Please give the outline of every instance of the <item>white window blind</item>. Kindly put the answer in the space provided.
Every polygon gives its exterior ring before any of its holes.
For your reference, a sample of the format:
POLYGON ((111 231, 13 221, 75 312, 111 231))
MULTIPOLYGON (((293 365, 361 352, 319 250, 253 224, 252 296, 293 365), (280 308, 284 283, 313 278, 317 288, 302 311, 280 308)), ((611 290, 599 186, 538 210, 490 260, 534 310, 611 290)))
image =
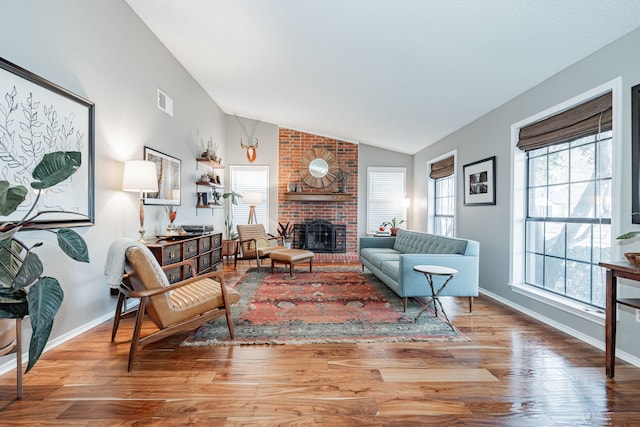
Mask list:
MULTIPOLYGON (((262 203, 254 205, 257 219, 257 223, 265 225, 265 229, 268 229, 268 224, 269 213, 268 209, 269 203, 269 166, 242 166, 230 165, 230 180, 231 190, 242 195, 247 192, 255 192, 262 195, 262 203)), ((248 223, 250 206, 244 203, 242 198, 240 198, 237 205, 232 205, 233 225, 248 223)))
POLYGON ((378 227, 384 222, 391 221, 394 217, 398 220, 403 219, 404 212, 403 203, 405 192, 406 168, 398 167, 369 167, 367 170, 368 174, 367 187, 367 233, 374 233, 378 231, 378 227))

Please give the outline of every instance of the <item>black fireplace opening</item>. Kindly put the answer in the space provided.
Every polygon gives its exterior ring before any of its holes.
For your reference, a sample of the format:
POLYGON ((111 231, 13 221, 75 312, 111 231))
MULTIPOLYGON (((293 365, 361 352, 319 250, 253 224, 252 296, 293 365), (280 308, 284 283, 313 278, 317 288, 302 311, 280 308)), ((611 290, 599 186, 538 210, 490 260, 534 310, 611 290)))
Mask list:
POLYGON ((312 219, 300 224, 294 224, 293 243, 294 248, 309 250, 318 253, 346 253, 346 225, 342 224, 333 224, 328 221, 320 219, 312 219))

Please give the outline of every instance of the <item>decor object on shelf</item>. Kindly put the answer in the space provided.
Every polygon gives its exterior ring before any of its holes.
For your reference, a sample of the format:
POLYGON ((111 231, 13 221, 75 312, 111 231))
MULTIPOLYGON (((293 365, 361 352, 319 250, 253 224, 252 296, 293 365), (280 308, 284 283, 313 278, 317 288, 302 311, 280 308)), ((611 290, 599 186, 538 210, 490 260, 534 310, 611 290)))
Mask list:
MULTIPOLYGON (((395 236, 399 230, 399 226, 405 222, 404 218, 399 220, 394 217, 391 221, 386 221, 381 224, 381 226, 386 228, 387 226, 390 227, 390 235, 395 236)), ((383 229, 379 231, 384 231, 384 229, 383 229)))
MULTIPOLYGON (((216 152, 212 146, 212 140, 210 139, 207 144, 207 147, 205 151, 201 153, 201 157, 203 160, 207 160, 215 162, 220 162, 223 160, 220 158, 218 158, 216 152)), ((216 150, 217 148, 217 143, 216 145, 216 150)))
POLYGON ((156 172, 156 165, 154 162, 142 160, 131 160, 125 162, 124 167, 122 191, 138 192, 140 196, 139 206, 140 236, 138 241, 142 243, 146 243, 144 236, 146 232, 144 225, 144 193, 158 192, 158 180, 156 172))
POLYGON ((337 172, 336 170, 336 182, 338 185, 338 192, 342 193, 346 193, 347 188, 347 184, 349 177, 349 173, 346 171, 342 170, 338 170, 337 172))
MULTIPOLYGON (((31 188, 35 194, 27 213, 20 221, 4 221, 0 226, 0 295, 3 299, 0 303, 0 318, 16 319, 16 328, 21 327, 21 319, 28 315, 33 329, 29 347, 29 359, 26 372, 30 371, 39 358, 49 338, 55 316, 61 306, 64 294, 59 282, 53 277, 43 276, 43 265, 34 248, 40 247, 42 243, 36 243, 30 247, 15 237, 18 232, 42 228, 37 220, 38 216, 64 211, 39 211, 34 215, 30 215, 37 206, 43 191, 64 182, 81 167, 81 152, 53 152, 45 155, 32 171, 31 188)), ((84 240, 78 233, 69 228, 58 228, 54 231, 49 229, 45 230, 56 234, 58 245, 65 254, 76 261, 89 263, 88 249, 84 240)), ((6 181, 0 181, 0 217, 10 217, 25 201, 29 190, 21 185, 13 187, 6 181)), ((17 374, 18 380, 18 400, 22 395, 21 329, 16 329, 17 374)))
POLYGON ((246 156, 249 163, 253 163, 256 159, 257 155, 257 150, 259 142, 257 138, 255 138, 255 142, 251 145, 245 145, 243 142, 242 137, 240 140, 240 144, 242 148, 246 150, 246 156))
POLYGON ((244 204, 248 204, 250 208, 248 220, 248 224, 257 224, 257 218, 255 210, 255 206, 263 203, 263 198, 261 193, 255 192, 245 192, 243 195, 243 200, 244 204))
POLYGON ((323 148, 313 148, 304 153, 300 161, 300 175, 303 182, 312 187, 317 188, 325 188, 331 185, 335 181, 338 164, 335 155, 331 152, 323 148))
POLYGON ((154 163, 156 167, 157 181, 155 192, 149 192, 145 194, 144 203, 148 205, 180 205, 180 199, 173 199, 174 189, 180 194, 181 186, 181 160, 145 146, 144 149, 144 159, 154 163))
POLYGON ((494 156, 488 158, 464 165, 463 170, 464 196, 464 205, 468 206, 477 205, 496 205, 496 171, 495 167, 496 157, 494 156))

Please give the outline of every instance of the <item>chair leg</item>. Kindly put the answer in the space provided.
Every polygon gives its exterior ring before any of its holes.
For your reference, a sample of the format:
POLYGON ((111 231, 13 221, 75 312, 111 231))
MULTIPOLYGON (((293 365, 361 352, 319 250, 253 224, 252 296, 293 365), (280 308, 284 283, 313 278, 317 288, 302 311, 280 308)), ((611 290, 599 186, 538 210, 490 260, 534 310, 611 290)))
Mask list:
POLYGON ((314 258, 310 258, 309 263, 309 269, 310 273, 313 272, 312 269, 312 259, 314 258))
POLYGON ((128 371, 130 372, 133 366, 135 360, 138 343, 140 336, 141 329, 146 309, 146 298, 141 298, 138 309, 130 348, 128 366, 128 371))
POLYGON ((111 341, 113 342, 115 339, 116 334, 118 329, 121 316, 122 307, 124 302, 124 294, 120 291, 119 294, 114 317, 114 321, 112 329, 111 341))
POLYGON ((403 304, 403 312, 406 312, 407 309, 408 297, 404 297, 402 300, 403 304))
POLYGON ((474 297, 470 296, 472 297, 469 297, 469 311, 471 314, 473 307, 473 303, 474 297))

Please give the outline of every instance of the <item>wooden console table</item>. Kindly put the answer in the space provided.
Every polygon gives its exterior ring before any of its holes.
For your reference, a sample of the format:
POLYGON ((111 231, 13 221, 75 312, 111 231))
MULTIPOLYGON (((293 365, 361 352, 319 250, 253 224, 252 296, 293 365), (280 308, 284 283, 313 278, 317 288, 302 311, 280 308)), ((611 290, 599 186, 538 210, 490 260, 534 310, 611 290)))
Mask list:
POLYGON ((635 266, 627 262, 612 262, 608 263, 602 262, 598 264, 606 270, 606 308, 605 331, 605 364, 606 374, 609 378, 613 378, 615 374, 616 329, 617 304, 625 305, 636 309, 640 309, 640 299, 622 298, 617 298, 617 279, 622 278, 640 282, 640 267, 635 266))
MULTIPOLYGON (((212 270, 216 270, 218 266, 222 261, 222 233, 214 233, 185 238, 179 238, 175 240, 161 240, 146 245, 151 251, 162 267, 168 266, 179 262, 185 260, 193 258, 195 262, 196 274, 199 275, 212 270)), ((170 283, 174 283, 191 277, 191 271, 189 266, 179 266, 174 268, 171 268, 166 271, 167 277, 170 283)))

